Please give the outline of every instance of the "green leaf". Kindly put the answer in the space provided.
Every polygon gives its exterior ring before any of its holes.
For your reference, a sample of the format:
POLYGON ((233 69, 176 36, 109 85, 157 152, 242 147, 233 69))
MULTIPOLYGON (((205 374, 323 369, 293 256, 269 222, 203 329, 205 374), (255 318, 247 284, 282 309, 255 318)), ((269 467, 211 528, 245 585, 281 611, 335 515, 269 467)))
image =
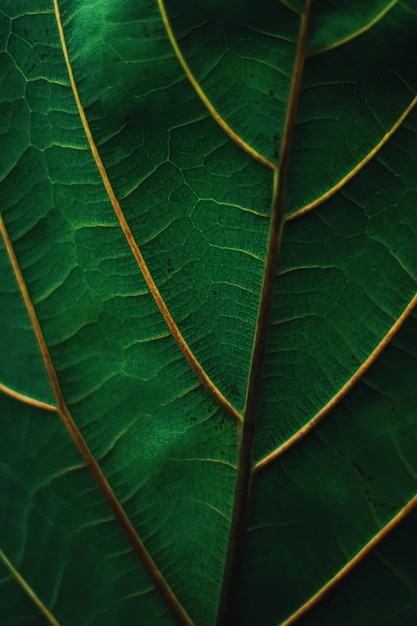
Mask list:
POLYGON ((417 272, 417 61, 415 51, 417 8, 413 0, 290 0, 260 2, 160 0, 2 0, 0 8, 0 234, 0 624, 114 626, 124 624, 203 626, 325 626, 414 625, 417 620, 416 478, 417 272))

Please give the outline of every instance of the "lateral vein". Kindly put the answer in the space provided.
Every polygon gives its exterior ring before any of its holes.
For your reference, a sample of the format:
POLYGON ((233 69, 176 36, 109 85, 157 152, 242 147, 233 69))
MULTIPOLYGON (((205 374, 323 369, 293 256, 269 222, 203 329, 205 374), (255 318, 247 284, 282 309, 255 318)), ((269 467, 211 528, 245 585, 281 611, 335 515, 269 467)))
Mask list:
POLYGON ((276 166, 248 144, 236 133, 232 129, 218 112, 213 105, 192 72, 182 53, 172 29, 164 4, 164 0, 158 0, 159 7, 163 22, 172 46, 180 64, 182 67, 186 76, 204 105, 216 122, 238 146, 250 155, 250 156, 270 169, 275 170, 276 166))
POLYGON ((13 398, 14 399, 24 403, 44 410, 56 412, 58 410, 56 406, 52 405, 36 399, 30 396, 28 396, 17 391, 0 382, 0 392, 13 398))
POLYGON ((24 591, 30 599, 52 626, 60 626, 59 623, 32 588, 13 565, 2 550, 0 548, 0 560, 24 591))
POLYGON ((194 626, 192 621, 176 597, 139 537, 130 520, 92 453, 72 417, 66 404, 50 354, 35 310, 23 276, 3 219, 0 213, 0 232, 3 237, 6 249, 32 325, 51 383, 57 402, 58 412, 63 423, 72 438, 87 466, 93 475, 98 485, 126 534, 133 548, 138 555, 155 585, 183 626, 194 626))
POLYGON ((317 412, 315 416, 304 425, 281 445, 258 462, 257 462, 253 471, 258 472, 276 460, 311 431, 348 393, 377 359, 390 342, 417 305, 417 294, 416 294, 377 346, 351 377, 332 398, 317 412))
POLYGON ((221 392, 208 375, 194 354, 180 331, 156 285, 129 226, 112 186, 92 134, 78 91, 69 57, 58 4, 58 0, 54 0, 54 4, 59 33, 66 65, 74 97, 87 140, 110 201, 114 210, 131 251, 141 271, 147 285, 163 317, 179 347, 200 381, 215 399, 224 411, 236 420, 242 420, 242 416, 237 410, 221 392))
POLYGON ((335 185, 319 197, 299 209, 293 213, 286 216, 285 221, 291 221, 300 217, 322 204, 331 197, 357 175, 371 160, 376 155, 395 133, 415 107, 417 103, 417 96, 415 96, 403 113, 391 128, 365 157, 335 185))
POLYGON ((324 596, 328 593, 345 577, 395 528, 417 505, 417 494, 394 516, 394 518, 385 526, 338 572, 315 594, 286 620, 279 625, 282 626, 292 626, 316 605, 321 601, 324 596))
POLYGON ((398 0, 391 0, 377 15, 364 26, 360 28, 356 31, 339 40, 328 46, 325 46, 313 52, 309 56, 309 58, 313 57, 326 52, 337 48, 345 44, 368 31, 384 17, 398 2, 398 0))

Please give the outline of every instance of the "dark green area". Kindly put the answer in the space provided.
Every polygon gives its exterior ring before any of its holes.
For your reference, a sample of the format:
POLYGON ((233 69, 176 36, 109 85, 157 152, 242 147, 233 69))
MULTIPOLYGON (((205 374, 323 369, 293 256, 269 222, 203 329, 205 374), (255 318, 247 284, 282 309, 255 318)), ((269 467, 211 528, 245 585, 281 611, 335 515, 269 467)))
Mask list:
MULTIPOLYGON (((314 429, 255 477, 244 553, 237 577, 236 626, 279 626, 333 577, 416 495, 417 318, 410 315, 390 342, 343 397, 338 394, 372 355, 415 297, 417 228, 416 51, 417 12, 414 2, 314 0, 309 37, 284 197, 287 217, 316 201, 318 206, 285 224, 276 274, 255 433, 254 458, 258 462, 303 428, 335 397, 339 400, 314 429)), ((129 246, 100 175, 74 99, 51 0, 4 0, 0 1, 0 211, 44 337, 68 410, 143 544, 195 626, 215 626, 233 510, 239 439, 237 424, 198 379, 163 318, 129 246)), ((91 132, 113 190, 156 285, 188 347, 217 388, 239 413, 244 411, 265 264, 273 194, 273 171, 281 150, 304 0, 166 2, 165 8, 173 35, 188 68, 221 119, 240 139, 236 142, 219 126, 188 79, 171 44, 157 1, 59 0, 62 23, 75 82, 91 132)), ((57 412, 30 406, 30 400, 58 404, 4 241, 0 241, 0 549, 61 626, 175 626, 178 622, 122 529, 57 412), (29 405, 12 394, 28 396, 29 405)), ((302 626, 412 626, 417 622, 416 517, 412 512, 298 624, 302 626)), ((0 624, 38 626, 49 623, 0 559, 0 624)))

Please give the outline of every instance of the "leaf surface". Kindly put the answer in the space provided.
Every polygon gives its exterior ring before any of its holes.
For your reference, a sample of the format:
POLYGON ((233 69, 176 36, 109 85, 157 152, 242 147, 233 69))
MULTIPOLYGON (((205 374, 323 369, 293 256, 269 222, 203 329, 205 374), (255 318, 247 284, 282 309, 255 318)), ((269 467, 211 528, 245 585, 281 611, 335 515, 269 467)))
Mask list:
POLYGON ((0 11, 0 130, 3 150, 0 159, 0 314, 0 500, 0 622, 7 624, 111 625, 126 624, 229 626, 415 624, 415 591, 416 477, 415 381, 417 372, 416 278, 417 72, 414 41, 417 13, 414 2, 311 0, 249 3, 229 2, 32 0, 2 0, 0 11))

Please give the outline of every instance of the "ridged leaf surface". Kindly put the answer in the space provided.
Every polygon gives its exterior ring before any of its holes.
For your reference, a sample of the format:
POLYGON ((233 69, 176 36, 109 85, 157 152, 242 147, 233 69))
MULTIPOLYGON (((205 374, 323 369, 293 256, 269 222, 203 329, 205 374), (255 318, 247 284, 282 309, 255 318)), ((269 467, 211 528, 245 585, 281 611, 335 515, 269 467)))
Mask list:
POLYGON ((413 626, 417 621, 417 512, 416 403, 417 349, 416 291, 417 273, 417 61, 415 41, 417 6, 414 0, 262 0, 258 2, 161 0, 0 0, 0 623, 6 625, 114 626, 128 624, 156 626, 334 626, 413 626))

